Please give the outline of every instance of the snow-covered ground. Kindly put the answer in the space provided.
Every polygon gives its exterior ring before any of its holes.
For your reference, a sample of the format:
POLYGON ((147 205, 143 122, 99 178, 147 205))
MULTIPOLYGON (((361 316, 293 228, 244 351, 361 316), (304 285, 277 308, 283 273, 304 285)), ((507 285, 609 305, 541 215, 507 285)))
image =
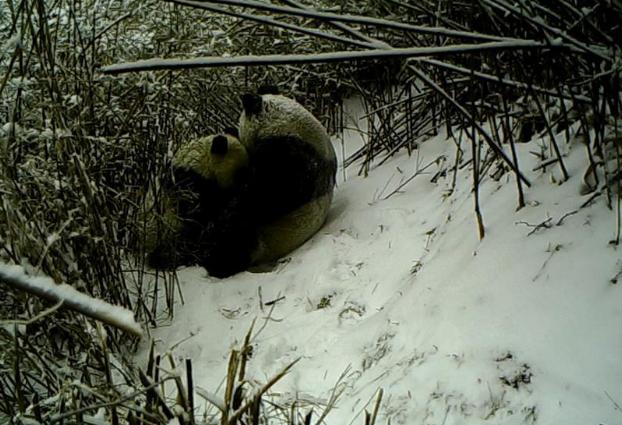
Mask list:
MULTIPOLYGON (((370 409, 377 390, 382 387, 384 395, 377 423, 408 424, 622 424, 622 351, 622 285, 614 283, 622 272, 622 255, 609 241, 615 237, 615 212, 606 209, 604 195, 582 208, 591 195, 580 195, 586 148, 577 142, 561 143, 571 180, 559 185, 557 168, 532 172, 537 160, 528 151, 539 151, 537 140, 518 146, 521 168, 534 185, 526 191, 526 206, 518 211, 515 177, 507 173, 497 182, 487 174, 479 191, 486 235, 482 241, 477 235, 469 166, 458 172, 455 191, 448 197, 452 173, 434 183, 429 180, 440 168, 435 163, 393 195, 388 196, 420 167, 444 155, 446 168, 453 164, 455 145, 441 136, 426 141, 410 158, 405 151, 371 172, 367 178, 356 176, 353 167, 337 188, 327 226, 270 273, 244 272, 224 280, 208 277, 202 268, 186 268, 179 274, 186 304, 177 308, 172 324, 153 331, 160 353, 178 343, 173 355, 192 359, 195 383, 207 391, 221 394, 230 349, 239 347, 253 320, 257 319, 255 340, 247 374, 264 383, 296 358, 302 358, 274 390, 286 397, 315 397, 326 401, 341 374, 343 393, 326 424, 363 424, 362 409, 370 409), (264 304, 277 299, 268 320, 270 308, 264 304)), ((465 139, 462 144, 468 159, 469 149, 465 139)))

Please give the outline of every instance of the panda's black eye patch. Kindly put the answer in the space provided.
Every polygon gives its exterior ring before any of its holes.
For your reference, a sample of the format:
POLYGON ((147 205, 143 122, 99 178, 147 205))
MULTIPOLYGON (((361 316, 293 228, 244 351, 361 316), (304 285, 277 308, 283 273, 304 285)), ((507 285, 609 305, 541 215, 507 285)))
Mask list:
POLYGON ((241 96, 242 105, 245 112, 248 116, 258 115, 261 111, 262 107, 262 97, 259 95, 247 93, 241 96))
POLYGON ((213 138, 210 150, 211 154, 220 155, 225 155, 228 151, 228 141, 226 137, 222 135, 218 135, 213 138))

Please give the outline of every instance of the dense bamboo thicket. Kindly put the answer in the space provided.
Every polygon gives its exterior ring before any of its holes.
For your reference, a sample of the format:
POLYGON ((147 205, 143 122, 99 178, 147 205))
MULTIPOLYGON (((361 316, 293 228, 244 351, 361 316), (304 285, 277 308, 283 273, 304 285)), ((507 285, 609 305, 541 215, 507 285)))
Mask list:
MULTIPOLYGON (((364 173, 402 149, 415 150, 419 142, 443 129, 455 139, 470 140, 469 146, 455 142, 459 162, 447 168, 447 174, 463 170, 462 156, 476 158, 471 167, 476 200, 479 177, 493 169, 496 178, 510 171, 516 178, 519 208, 529 184, 514 156, 514 144, 541 138, 541 168, 559 167, 561 184, 568 176, 560 144, 579 137, 586 146, 584 183, 586 193, 600 194, 610 208, 620 210, 622 122, 620 108, 622 5, 619 1, 601 2, 532 0, 432 1, 283 1, 219 0, 203 2, 189 1, 7 0, 0 8, 0 262, 21 264, 31 275, 42 274, 132 311, 148 327, 174 314, 173 305, 182 296, 174 273, 155 273, 145 268, 141 243, 146 193, 157 194, 159 181, 166 177, 173 151, 184 141, 237 124, 239 93, 272 84, 309 107, 334 134, 343 130, 343 99, 359 96, 366 110, 367 145, 345 161, 364 173), (152 58, 171 59, 156 66, 147 66, 152 58)), ((159 369, 161 358, 154 353, 145 371, 126 361, 137 340, 77 314, 4 286, 0 298, 0 423, 78 423, 105 417, 112 423, 166 424, 175 416, 183 423, 203 423, 194 414, 191 371, 183 380, 172 365, 159 369), (158 389, 163 381, 175 381, 178 400, 167 399, 158 389)), ((269 384, 250 393, 241 387, 246 346, 232 354, 225 406, 204 420, 231 424, 244 415, 250 423, 260 423, 269 384)), ((299 406, 281 406, 269 414, 288 424, 320 422, 299 406)), ((486 235, 477 209, 481 238, 486 235)), ((612 241, 619 244, 619 226, 612 241)))

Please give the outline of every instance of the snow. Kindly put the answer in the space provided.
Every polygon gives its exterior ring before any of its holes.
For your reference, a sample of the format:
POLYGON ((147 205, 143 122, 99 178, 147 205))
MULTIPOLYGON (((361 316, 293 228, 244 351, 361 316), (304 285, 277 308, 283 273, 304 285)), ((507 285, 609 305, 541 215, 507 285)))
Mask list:
MULTIPOLYGON (((480 199, 486 235, 479 241, 475 219, 469 167, 460 170, 454 192, 448 196, 452 173, 434 183, 430 181, 440 165, 433 165, 391 196, 387 196, 420 167, 445 154, 445 164, 452 164, 456 146, 442 135, 422 143, 410 158, 405 152, 371 170, 367 179, 355 175, 357 164, 342 174, 326 226, 271 273, 244 272, 223 280, 208 277, 201 268, 185 268, 178 272, 186 304, 178 307, 172 324, 152 332, 160 352, 171 350, 176 357, 192 359, 197 392, 220 398, 230 349, 239 347, 254 318, 253 354, 247 366, 250 377, 264 383, 292 361, 302 359, 274 388, 284 399, 299 397, 327 401, 342 372, 342 395, 326 420, 327 424, 364 423, 363 409, 372 410, 378 388, 385 392, 376 423, 409 424, 622 424, 622 412, 615 407, 622 402, 622 291, 614 282, 622 270, 622 256, 610 241, 615 236, 616 214, 606 208, 604 194, 582 208, 591 195, 580 195, 585 164, 585 148, 579 142, 561 143, 570 179, 562 184, 555 165, 543 171, 530 171, 538 164, 529 151, 537 150, 538 140, 517 146, 520 166, 534 186, 526 190, 526 206, 518 211, 515 176, 507 173, 497 182, 487 174, 481 183, 480 199)), ((338 153, 356 150, 353 130, 338 153)), ((461 143, 468 161, 469 150, 466 139, 461 143)))
POLYGON ((4 264, 0 263, 0 281, 19 290, 25 291, 54 302, 63 302, 63 305, 88 316, 105 322, 138 336, 142 335, 141 326, 135 321, 133 312, 125 308, 112 305, 102 300, 94 298, 77 290, 68 284, 57 284, 50 278, 46 276, 36 276, 28 275, 22 266, 4 264))

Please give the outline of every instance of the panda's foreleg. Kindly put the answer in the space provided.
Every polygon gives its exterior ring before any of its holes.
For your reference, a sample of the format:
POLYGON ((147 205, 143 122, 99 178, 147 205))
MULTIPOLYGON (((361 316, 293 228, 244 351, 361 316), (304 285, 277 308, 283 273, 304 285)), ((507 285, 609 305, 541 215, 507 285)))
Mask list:
POLYGON ((257 228, 251 215, 252 211, 247 202, 248 198, 239 193, 227 202, 214 220, 207 226, 199 248, 201 253, 200 264, 207 270, 210 275, 221 278, 226 277, 247 269, 252 264, 252 254, 257 248, 258 243, 257 228))

